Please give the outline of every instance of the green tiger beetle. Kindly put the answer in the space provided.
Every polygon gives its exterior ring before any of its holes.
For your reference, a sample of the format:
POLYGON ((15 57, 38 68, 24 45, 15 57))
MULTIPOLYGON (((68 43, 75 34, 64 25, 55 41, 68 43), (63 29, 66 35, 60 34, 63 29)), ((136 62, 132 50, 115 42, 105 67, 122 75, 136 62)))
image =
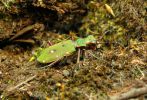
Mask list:
POLYGON ((66 40, 53 45, 45 48, 40 48, 35 52, 33 57, 29 60, 32 61, 35 59, 40 63, 46 64, 49 63, 56 61, 59 59, 62 59, 63 57, 71 55, 72 53, 76 51, 77 48, 86 47, 91 44, 96 44, 96 40, 94 36, 92 35, 90 35, 85 38, 79 38, 75 41, 70 40, 66 40))

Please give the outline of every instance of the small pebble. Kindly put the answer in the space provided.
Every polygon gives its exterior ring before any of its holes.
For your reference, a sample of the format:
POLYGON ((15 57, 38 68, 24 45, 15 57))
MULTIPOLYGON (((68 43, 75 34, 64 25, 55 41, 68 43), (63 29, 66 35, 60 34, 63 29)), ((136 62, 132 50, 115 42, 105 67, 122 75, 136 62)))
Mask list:
POLYGON ((61 87, 62 84, 60 83, 56 83, 56 86, 61 87))
POLYGON ((65 76, 69 76, 69 74, 70 74, 68 70, 63 70, 63 75, 65 76))

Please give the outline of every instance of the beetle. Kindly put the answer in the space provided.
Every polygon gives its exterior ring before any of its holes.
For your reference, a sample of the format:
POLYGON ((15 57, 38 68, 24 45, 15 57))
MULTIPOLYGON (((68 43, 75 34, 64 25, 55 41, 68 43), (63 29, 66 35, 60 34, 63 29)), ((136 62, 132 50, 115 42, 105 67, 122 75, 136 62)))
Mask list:
POLYGON ((77 48, 84 47, 85 47, 91 44, 95 44, 96 42, 96 40, 94 36, 92 35, 90 35, 85 38, 79 38, 75 41, 70 40, 66 40, 53 45, 45 48, 40 48, 35 52, 33 57, 29 60, 32 61, 35 59, 40 63, 43 63, 44 64, 53 62, 59 59, 61 59, 66 56, 68 56, 75 52, 77 48))

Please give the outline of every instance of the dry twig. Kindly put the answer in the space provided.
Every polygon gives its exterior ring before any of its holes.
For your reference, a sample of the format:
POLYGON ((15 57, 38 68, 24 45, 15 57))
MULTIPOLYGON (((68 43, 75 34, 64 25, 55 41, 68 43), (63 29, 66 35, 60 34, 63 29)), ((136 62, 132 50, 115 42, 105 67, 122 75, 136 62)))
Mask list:
POLYGON ((37 75, 33 75, 35 76, 32 76, 26 80, 22 82, 15 86, 8 89, 6 90, 9 92, 10 92, 25 84, 30 81, 37 77, 37 75))
POLYGON ((33 29, 35 29, 33 28, 37 25, 35 24, 33 25, 28 26, 17 32, 17 34, 13 36, 13 37, 8 40, 11 41, 22 35, 27 32, 33 29))
POLYGON ((110 97, 110 100, 128 100, 128 99, 137 97, 142 95, 147 94, 147 85, 143 86, 145 87, 139 88, 134 88, 127 92, 122 94, 110 97))

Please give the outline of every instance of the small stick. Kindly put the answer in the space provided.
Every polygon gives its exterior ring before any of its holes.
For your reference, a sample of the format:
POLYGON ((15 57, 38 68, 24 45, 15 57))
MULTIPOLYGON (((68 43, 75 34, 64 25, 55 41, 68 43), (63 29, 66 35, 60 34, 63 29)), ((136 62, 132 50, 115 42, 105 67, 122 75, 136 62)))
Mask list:
POLYGON ((93 54, 89 51, 87 52, 95 58, 99 60, 103 61, 108 64, 111 64, 109 63, 108 62, 104 60, 99 58, 93 54))
POLYGON ((16 89, 24 84, 25 84, 30 81, 37 77, 37 75, 35 75, 28 78, 28 79, 22 82, 15 86, 8 89, 6 90, 9 92, 10 92, 16 89))
POLYGON ((24 28, 16 33, 16 35, 15 35, 11 38, 8 40, 11 41, 22 35, 27 32, 35 28, 36 26, 36 24, 32 25, 31 25, 24 28))
POLYGON ((24 40, 22 39, 18 39, 20 40, 15 40, 12 42, 17 42, 28 43, 35 44, 35 41, 31 39, 24 40))
POLYGON ((126 100, 136 97, 146 94, 147 94, 147 85, 145 86, 144 87, 135 89, 135 88, 130 90, 130 91, 127 92, 122 94, 110 97, 110 100, 126 100))
POLYGON ((145 75, 141 69, 137 66, 138 71, 139 70, 142 75, 140 78, 142 80, 145 76, 145 75))

